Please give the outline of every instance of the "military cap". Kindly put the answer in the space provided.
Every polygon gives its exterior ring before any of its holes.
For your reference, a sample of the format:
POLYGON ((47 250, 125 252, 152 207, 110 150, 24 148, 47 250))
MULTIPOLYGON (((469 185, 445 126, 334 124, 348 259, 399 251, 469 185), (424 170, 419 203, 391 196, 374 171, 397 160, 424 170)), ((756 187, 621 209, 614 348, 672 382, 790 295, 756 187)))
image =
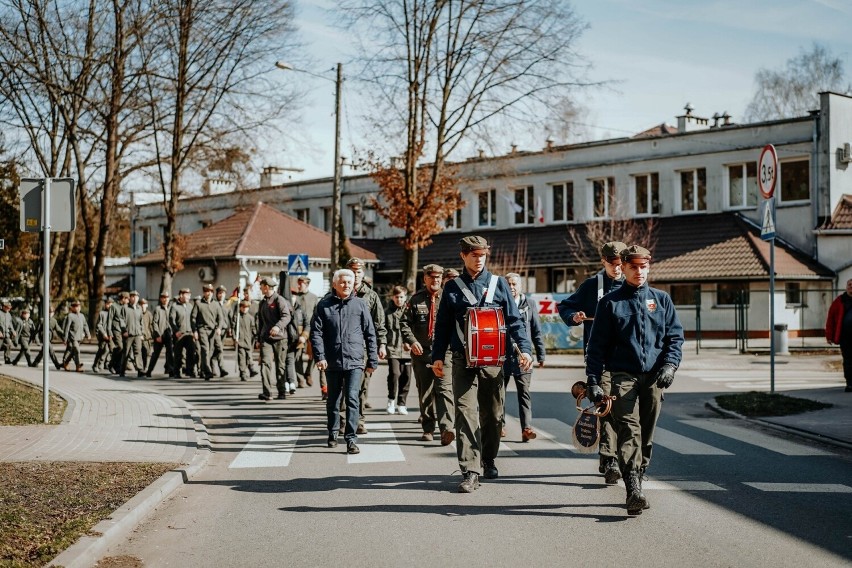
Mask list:
POLYGON ((364 268, 365 264, 360 258, 354 257, 348 260, 346 264, 347 268, 353 268, 357 269, 360 268, 364 268))
POLYGON ((274 287, 278 285, 278 280, 274 277, 266 277, 262 279, 261 279, 259 283, 261 285, 265 285, 270 287, 274 287))
POLYGON ((651 254, 649 250, 638 245, 632 245, 621 251, 620 255, 623 261, 627 262, 634 259, 642 259, 651 260, 651 254))
POLYGON ((129 293, 126 291, 121 291, 118 295, 120 299, 124 299, 129 298, 129 293))
POLYGON ((140 298, 139 301, 140 304, 146 304, 148 303, 146 299, 144 298, 140 298))
POLYGON ((129 292, 129 296, 139 296, 139 292, 135 290, 129 292))
POLYGON ((191 289, 187 288, 182 288, 179 290, 179 294, 183 294, 185 293, 192 294, 191 289))
POLYGON ((600 249, 600 254, 602 258, 608 259, 614 259, 619 257, 622 251, 628 247, 625 243, 618 241, 611 241, 602 245, 600 249))
POLYGON ((444 279, 454 278, 459 277, 459 273, 456 269, 450 268, 445 268, 443 272, 443 275, 444 279))
POLYGON ((204 285, 203 283, 202 289, 205 291, 209 290, 212 291, 214 290, 214 286, 212 284, 206 283, 204 285))
POLYGON ((113 303, 113 298, 108 296, 103 299, 104 303, 107 304, 113 303))
POLYGON ((249 307, 251 306, 251 302, 247 300, 241 300, 239 303, 239 307, 249 307))
POLYGON ((166 298, 170 297, 170 292, 166 290, 163 290, 159 295, 159 297, 166 297, 166 298))
POLYGON ((468 252, 476 250, 490 249, 486 239, 480 236, 472 235, 463 238, 459 241, 462 252, 468 252))
POLYGON ((4 307, 11 307, 12 304, 11 303, 9 300, 3 300, 2 305, 4 307))
POLYGON ((75 299, 70 302, 70 306, 79 306, 80 304, 81 303, 77 300, 75 299))
POLYGON ((298 276, 297 279, 298 282, 302 282, 302 281, 310 283, 311 282, 311 278, 310 277, 305 275, 300 275, 302 276, 298 276))
POLYGON ((21 314, 29 314, 30 312, 31 311, 27 308, 23 308, 21 311, 21 314))
POLYGON ((423 267, 424 274, 436 273, 443 274, 444 270, 442 267, 437 264, 428 264, 423 267))
POLYGON ((227 292, 227 288, 223 285, 221 285, 216 288, 216 290, 217 292, 222 291, 227 292))

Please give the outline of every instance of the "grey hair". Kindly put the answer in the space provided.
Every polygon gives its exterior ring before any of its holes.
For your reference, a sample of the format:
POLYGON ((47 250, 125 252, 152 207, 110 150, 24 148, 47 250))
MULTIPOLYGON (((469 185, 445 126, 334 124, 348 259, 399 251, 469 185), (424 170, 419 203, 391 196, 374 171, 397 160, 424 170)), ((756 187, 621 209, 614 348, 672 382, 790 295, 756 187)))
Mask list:
POLYGON ((517 273, 507 273, 505 276, 506 280, 513 279, 517 279, 520 284, 521 278, 521 276, 517 273))
POLYGON ((343 268, 335 271, 333 274, 332 282, 336 283, 341 277, 346 276, 351 276, 354 280, 355 276, 353 271, 349 269, 343 268))

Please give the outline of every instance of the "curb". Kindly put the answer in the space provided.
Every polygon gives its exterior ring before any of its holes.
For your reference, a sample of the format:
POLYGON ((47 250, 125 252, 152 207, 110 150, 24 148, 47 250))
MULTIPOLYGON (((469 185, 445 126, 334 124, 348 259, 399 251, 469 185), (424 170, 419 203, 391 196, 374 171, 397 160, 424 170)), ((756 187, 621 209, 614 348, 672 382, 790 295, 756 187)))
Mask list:
POLYGON ((90 529, 88 535, 83 536, 53 559, 47 566, 51 567, 78 568, 88 568, 94 566, 110 549, 126 539, 142 520, 167 499, 181 486, 197 474, 208 462, 211 452, 208 432, 198 412, 184 402, 193 421, 196 437, 196 448, 190 463, 165 473, 106 518, 90 529))
POLYGON ((741 415, 738 413, 721 408, 713 400, 705 402, 705 407, 725 417, 738 419, 753 422, 777 431, 795 435, 806 439, 849 450, 852 450, 852 444, 842 440, 799 428, 779 424, 759 418, 754 418, 741 415))

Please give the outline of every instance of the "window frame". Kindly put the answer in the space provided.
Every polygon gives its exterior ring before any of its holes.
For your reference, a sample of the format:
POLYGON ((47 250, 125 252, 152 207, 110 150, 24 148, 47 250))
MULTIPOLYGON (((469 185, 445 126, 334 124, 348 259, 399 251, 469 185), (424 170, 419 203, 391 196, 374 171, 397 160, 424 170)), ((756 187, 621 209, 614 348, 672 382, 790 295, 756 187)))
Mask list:
POLYGON ((329 205, 328 207, 320 207, 322 223, 322 230, 328 233, 331 233, 333 220, 333 214, 332 209, 329 205))
POLYGON ((634 174, 631 176, 633 185, 632 198, 633 212, 635 217, 648 217, 659 216, 661 213, 661 203, 659 195, 660 191, 660 179, 659 172, 648 172, 646 173, 634 174), (646 194, 646 212, 639 212, 638 208, 639 198, 638 191, 640 178, 645 180, 649 189, 646 194), (656 183, 651 183, 653 179, 656 183))
POLYGON ((152 226, 142 226, 139 228, 140 252, 141 254, 145 254, 153 250, 153 241, 152 239, 153 235, 152 226))
POLYGON ((592 220, 605 220, 610 219, 614 211, 616 183, 614 176, 606 176, 606 177, 589 178, 591 201, 591 213, 589 218, 592 220), (603 181, 603 187, 605 191, 604 202, 604 208, 603 215, 598 215, 597 204, 596 185, 603 181))
POLYGON ((677 205, 677 212, 681 214, 702 213, 706 213, 708 209, 707 167, 694 167, 676 170, 678 174, 677 179, 678 186, 677 205), (684 191, 683 176, 688 173, 692 173, 692 183, 693 193, 692 197, 693 205, 693 209, 684 209, 684 191), (700 195, 699 188, 699 172, 703 172, 703 194, 704 208, 699 210, 699 199, 700 195))
POLYGON ((514 187, 510 188, 513 196, 513 226, 531 226, 535 224, 536 213, 535 208, 534 185, 526 185, 528 186, 514 187), (516 211, 514 206, 520 206, 522 211, 516 211))
POLYGON ((310 224, 310 208, 298 208, 293 210, 294 215, 298 220, 307 224, 310 224))
POLYGON ((497 223, 496 206, 496 189, 490 189, 477 191, 476 210, 476 224, 477 228, 483 228, 496 227, 497 223), (482 212, 481 203, 483 194, 487 196, 486 201, 486 206, 488 209, 486 223, 483 224, 482 219, 482 212))
POLYGON ((367 238, 367 230, 362 213, 362 207, 360 203, 349 205, 350 209, 350 230, 349 235, 354 238, 367 238))
POLYGON ((736 291, 732 289, 737 285, 738 285, 739 290, 744 291, 746 295, 746 306, 750 306, 750 291, 749 282, 744 280, 733 280, 729 281, 720 281, 716 283, 714 290, 714 308, 732 308, 738 305, 735 303, 727 303, 720 301, 720 286, 731 287, 731 292, 736 291))
POLYGON ((679 308, 696 308, 694 297, 696 290, 699 294, 699 306, 701 301, 701 283, 680 282, 682 283, 674 283, 669 285, 669 294, 674 305, 679 308), (691 298, 689 303, 679 303, 679 300, 682 299, 682 293, 677 291, 676 289, 689 289, 688 293, 690 294, 691 298))
POLYGON ((450 231, 462 229, 462 215, 463 207, 462 209, 458 209, 449 215, 443 222, 444 230, 450 230, 450 231))
POLYGON ((786 159, 778 162, 778 178, 776 181, 777 185, 775 195, 779 204, 808 204, 811 200, 811 174, 810 157, 804 156, 786 159), (784 190, 784 172, 785 164, 799 163, 803 162, 807 164, 807 173, 806 177, 807 183, 807 197, 802 199, 796 199, 786 200, 783 198, 784 190))
POLYGON ((574 208, 574 181, 550 182, 552 203, 551 218, 551 222, 567 223, 575 221, 574 208), (561 194, 562 207, 558 209, 556 195, 561 194), (560 218, 556 218, 558 210, 560 218))
POLYGON ((807 289, 801 281, 784 281, 785 308, 804 308, 808 307, 806 300, 807 296, 807 289), (790 296, 791 292, 790 287, 795 287, 796 289, 794 293, 798 296, 798 301, 790 302, 790 296))
POLYGON ((757 162, 745 161, 746 162, 728 164, 725 166, 726 170, 724 191, 726 208, 730 210, 744 210, 755 209, 759 206, 758 171, 757 162), (741 174, 742 186, 739 193, 742 200, 741 204, 735 204, 731 202, 732 192, 732 179, 731 174, 734 169, 739 169, 741 174), (753 167, 753 186, 749 182, 750 178, 748 174, 749 167, 753 167), (752 197, 754 203, 749 203, 749 197, 752 197))

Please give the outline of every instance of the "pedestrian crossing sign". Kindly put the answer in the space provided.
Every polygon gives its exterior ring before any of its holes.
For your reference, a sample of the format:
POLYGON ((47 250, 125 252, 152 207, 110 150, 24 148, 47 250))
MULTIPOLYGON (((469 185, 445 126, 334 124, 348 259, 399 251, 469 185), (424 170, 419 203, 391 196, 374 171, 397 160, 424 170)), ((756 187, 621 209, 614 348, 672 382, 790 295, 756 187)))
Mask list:
POLYGON ((288 257, 288 273, 292 276, 307 276, 308 274, 309 259, 308 254, 290 254, 288 257))
POLYGON ((769 198, 764 200, 762 205, 761 220, 761 239, 767 241, 775 239, 776 234, 775 217, 774 198, 769 198))

